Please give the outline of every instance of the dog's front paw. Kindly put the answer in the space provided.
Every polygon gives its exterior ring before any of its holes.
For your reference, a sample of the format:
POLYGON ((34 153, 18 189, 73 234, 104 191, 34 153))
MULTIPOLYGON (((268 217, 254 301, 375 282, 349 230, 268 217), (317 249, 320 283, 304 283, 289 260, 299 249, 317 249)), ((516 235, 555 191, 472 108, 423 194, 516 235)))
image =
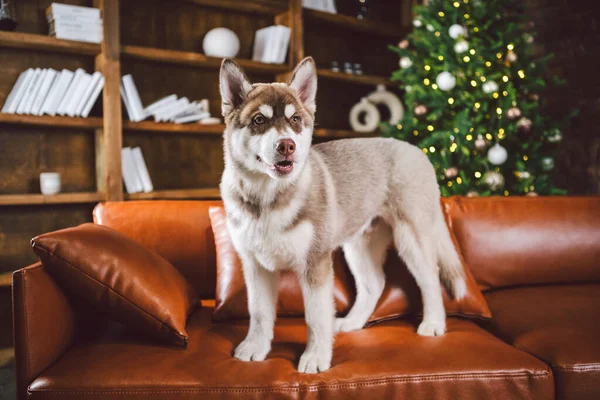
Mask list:
POLYGON ((364 321, 359 321, 345 317, 346 318, 335 318, 335 332, 348 332, 361 329, 364 327, 365 323, 364 321))
POLYGON ((327 353, 322 353, 311 351, 305 351, 301 357, 299 362, 298 371, 302 373, 309 373, 311 374, 320 372, 324 372, 330 368, 332 355, 327 353))
POLYGON ((261 361, 265 360, 271 348, 270 340, 266 339, 253 338, 247 337, 236 349, 234 353, 234 357, 242 361, 261 361))
POLYGON ((445 321, 439 321, 441 322, 433 321, 423 321, 418 328, 417 333, 422 336, 440 336, 444 334, 446 330, 445 321))

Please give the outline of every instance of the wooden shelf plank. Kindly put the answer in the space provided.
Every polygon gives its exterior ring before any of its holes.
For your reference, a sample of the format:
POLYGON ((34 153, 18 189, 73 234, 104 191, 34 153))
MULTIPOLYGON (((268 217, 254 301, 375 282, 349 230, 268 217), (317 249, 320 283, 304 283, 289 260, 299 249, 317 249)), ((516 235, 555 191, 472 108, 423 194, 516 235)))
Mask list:
POLYGON ((158 123, 151 121, 134 122, 130 121, 123 121, 123 129, 133 133, 154 132, 165 132, 187 134, 212 135, 222 135, 226 125, 220 124, 207 124, 207 125, 196 123, 183 124, 167 123, 158 123))
MULTIPOLYGON (((219 68, 223 58, 211 57, 198 53, 136 46, 124 45, 121 48, 121 55, 128 58, 151 61, 162 63, 192 66, 196 67, 213 68, 219 68)), ((275 74, 281 73, 289 70, 288 64, 268 64, 245 59, 235 59, 236 62, 247 71, 251 72, 275 74)))
POLYGON ((365 19, 364 21, 351 16, 339 14, 335 14, 309 9, 304 9, 304 15, 307 20, 325 23, 373 35, 395 38, 400 38, 405 34, 405 30, 399 25, 391 24, 379 21, 365 19))
POLYGON ((14 348, 0 348, 0 368, 3 367, 7 366, 13 363, 14 361, 14 348))
POLYGON ((2 287, 11 286, 12 282, 12 272, 3 272, 5 273, 0 273, 0 287, 2 287))
POLYGON ((314 129, 313 137, 332 138, 347 138, 370 137, 379 137, 379 132, 366 133, 362 133, 356 132, 349 130, 338 130, 321 128, 314 129))
POLYGON ((103 122, 102 118, 93 117, 87 118, 79 118, 56 116, 44 116, 24 115, 0 113, 0 124, 7 124, 30 125, 56 127, 73 128, 94 129, 103 127, 103 122))
POLYGON ((19 32, 10 32, 0 31, 0 47, 16 48, 23 49, 68 53, 72 54, 95 55, 99 54, 101 50, 101 45, 99 44, 57 39, 55 38, 43 35, 19 32))
POLYGON ((220 199, 220 192, 218 188, 203 188, 201 189, 188 189, 166 190, 162 190, 145 193, 126 194, 126 199, 133 200, 167 199, 220 199))
POLYGON ((0 195, 0 205, 32 205, 55 204, 93 203, 103 201, 105 197, 103 193, 93 192, 75 192, 73 193, 63 193, 55 195, 47 196, 40 194, 18 194, 0 195))
POLYGON ((270 1, 260 0, 247 1, 233 0, 186 0, 185 1, 202 6, 216 8, 230 11, 268 15, 276 15, 287 10, 284 4, 274 4, 270 1))
POLYGON ((334 72, 328 69, 318 69, 318 74, 319 78, 323 78, 343 81, 351 83, 361 84, 368 85, 377 85, 382 84, 388 86, 393 84, 387 77, 376 76, 372 75, 356 75, 348 74, 341 72, 334 72))

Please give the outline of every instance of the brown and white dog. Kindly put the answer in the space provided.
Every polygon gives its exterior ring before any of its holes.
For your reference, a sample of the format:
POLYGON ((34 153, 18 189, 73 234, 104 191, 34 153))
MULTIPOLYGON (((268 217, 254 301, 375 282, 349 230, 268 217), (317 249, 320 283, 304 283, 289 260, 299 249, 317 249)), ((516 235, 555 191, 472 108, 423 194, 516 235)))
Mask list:
POLYGON ((308 335, 307 347, 299 362, 299 372, 314 373, 330 369, 334 332, 361 329, 371 315, 384 288, 385 278, 382 267, 387 248, 393 242, 421 289, 424 307, 423 320, 418 329, 418 334, 431 336, 445 334, 445 317, 439 277, 457 299, 466 292, 464 273, 442 215, 439 190, 433 166, 419 148, 391 138, 347 139, 311 146, 316 108, 317 76, 313 58, 306 58, 297 66, 289 83, 251 84, 241 69, 232 60, 224 60, 220 74, 222 111, 226 124, 224 135, 225 168, 220 188, 227 215, 227 225, 235 247, 242 261, 248 296, 250 327, 246 338, 235 350, 234 357, 246 361, 263 361, 270 351, 275 319, 279 272, 290 268, 297 273, 303 292, 308 335), (341 246, 357 286, 357 298, 347 317, 335 319, 333 288, 332 252, 341 246))

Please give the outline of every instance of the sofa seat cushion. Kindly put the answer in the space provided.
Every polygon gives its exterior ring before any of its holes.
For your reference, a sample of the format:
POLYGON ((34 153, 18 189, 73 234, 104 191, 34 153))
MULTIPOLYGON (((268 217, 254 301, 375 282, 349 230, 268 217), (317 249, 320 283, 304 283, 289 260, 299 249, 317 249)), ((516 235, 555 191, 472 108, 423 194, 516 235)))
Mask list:
POLYGON ((556 387, 556 399, 567 399, 571 400, 600 398, 600 284, 587 284, 542 286, 505 289, 487 293, 486 298, 494 316, 490 330, 514 346, 536 356, 550 365, 553 370, 556 387))
POLYGON ((553 379, 550 369, 536 358, 510 346, 470 321, 452 318, 448 322, 449 331, 445 336, 434 338, 416 336, 414 323, 402 320, 389 321, 358 331, 338 335, 335 344, 332 368, 322 374, 298 374, 296 367, 306 343, 306 328, 303 319, 282 319, 277 322, 273 349, 266 361, 250 363, 237 360, 231 356, 235 346, 243 340, 247 331, 247 322, 239 321, 216 324, 212 322, 212 308, 206 307, 196 311, 188 321, 189 344, 186 350, 145 342, 118 329, 101 337, 78 342, 59 360, 39 376, 28 388, 30 399, 166 399, 219 399, 232 397, 248 399, 297 398, 307 399, 328 398, 344 399, 353 398, 376 399, 408 398, 413 399, 548 399, 553 397, 553 379))

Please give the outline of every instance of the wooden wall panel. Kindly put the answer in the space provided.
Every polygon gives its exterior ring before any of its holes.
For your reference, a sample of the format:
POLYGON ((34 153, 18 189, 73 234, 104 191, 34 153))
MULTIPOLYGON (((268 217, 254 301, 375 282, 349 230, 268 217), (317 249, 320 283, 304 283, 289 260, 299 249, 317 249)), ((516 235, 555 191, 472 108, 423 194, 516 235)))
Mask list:
POLYGON ((95 191, 95 161, 94 138, 91 132, 81 132, 51 128, 35 128, 16 126, 0 125, 0 148, 2 152, 0 159, 0 194, 40 193, 39 178, 40 172, 57 172, 61 173, 62 192, 68 192, 95 191))
POLYGON ((35 262, 37 259, 30 246, 30 239, 37 235, 68 227, 75 226, 92 220, 92 214, 93 205, 45 205, 43 206, 14 206, 0 207, 0 273, 15 270, 35 262))

